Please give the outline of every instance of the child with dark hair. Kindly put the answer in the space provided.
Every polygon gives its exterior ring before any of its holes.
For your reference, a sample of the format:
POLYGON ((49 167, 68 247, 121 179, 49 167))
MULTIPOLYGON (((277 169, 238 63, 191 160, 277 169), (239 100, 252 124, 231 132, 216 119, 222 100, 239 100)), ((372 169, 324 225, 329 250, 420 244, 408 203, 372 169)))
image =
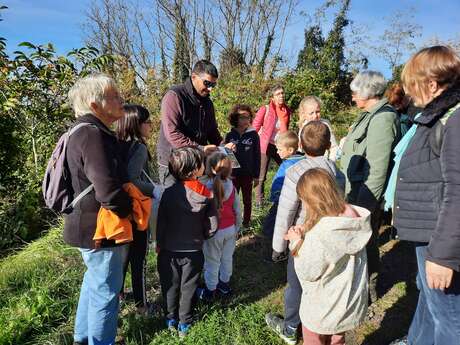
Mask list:
MULTIPOLYGON (((122 146, 126 148, 124 154, 127 165, 128 180, 134 184, 144 195, 153 198, 156 186, 151 181, 149 168, 150 154, 145 141, 150 137, 152 130, 152 123, 149 112, 145 107, 133 104, 127 104, 122 107, 126 115, 116 122, 116 127, 117 138, 123 142, 122 146)), ((146 258, 148 251, 148 245, 149 231, 154 230, 144 231, 136 231, 136 223, 132 221, 133 227, 133 240, 129 245, 129 253, 124 266, 124 278, 129 265, 131 268, 131 276, 133 296, 135 304, 139 313, 148 314, 153 312, 152 307, 147 301, 146 290, 146 258)), ((124 297, 124 283, 121 290, 121 296, 124 297)))
POLYGON ((250 106, 242 104, 237 104, 231 110, 229 116, 229 121, 232 128, 230 132, 225 135, 225 143, 231 143, 235 144, 236 149, 234 153, 240 165, 240 168, 234 169, 232 174, 233 178, 233 182, 237 190, 237 194, 241 189, 244 208, 243 217, 243 227, 249 227, 252 209, 252 188, 257 185, 260 171, 260 161, 261 157, 259 137, 255 129, 251 127, 252 120, 254 116, 253 112, 250 106))
POLYGON ((165 307, 166 323, 169 330, 178 328, 179 336, 184 337, 191 326, 194 306, 194 295, 198 285, 204 262, 203 251, 203 243, 205 239, 212 237, 217 229, 218 222, 216 205, 213 199, 213 193, 203 184, 197 180, 204 173, 204 153, 196 147, 183 147, 172 151, 169 161, 169 172, 176 180, 174 184, 165 190, 162 196, 159 208, 157 235, 157 245, 158 259, 157 264, 165 307))
POLYGON ((205 300, 210 301, 216 296, 216 292, 224 296, 231 294, 230 279, 232 274, 233 262, 233 254, 235 249, 237 236, 241 223, 241 216, 239 199, 236 194, 236 190, 230 178, 232 171, 232 162, 225 153, 217 152, 206 158, 206 178, 203 180, 208 188, 212 188, 219 212, 219 219, 218 230, 215 236, 205 241, 203 248, 205 258, 204 269, 204 273, 205 287, 197 290, 199 298, 205 300))

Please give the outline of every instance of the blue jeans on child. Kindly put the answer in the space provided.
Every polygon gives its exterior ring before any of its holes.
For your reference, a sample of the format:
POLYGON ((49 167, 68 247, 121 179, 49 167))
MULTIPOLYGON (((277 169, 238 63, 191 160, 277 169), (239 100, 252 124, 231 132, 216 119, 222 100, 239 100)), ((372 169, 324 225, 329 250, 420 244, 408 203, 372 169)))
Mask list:
POLYGON ((86 267, 80 292, 80 296, 76 315, 74 335, 74 341, 79 342, 88 342, 88 345, 114 345, 117 331, 117 323, 119 304, 119 295, 122 284, 123 276, 123 263, 127 253, 128 245, 123 245, 114 247, 95 249, 79 249, 86 267))
POLYGON ((417 264, 418 266, 417 285, 420 291, 417 307, 408 334, 408 344, 413 345, 437 345, 460 344, 460 275, 455 271, 450 288, 443 291, 436 289, 430 289, 427 284, 425 267, 427 250, 427 246, 423 245, 416 247, 417 264))

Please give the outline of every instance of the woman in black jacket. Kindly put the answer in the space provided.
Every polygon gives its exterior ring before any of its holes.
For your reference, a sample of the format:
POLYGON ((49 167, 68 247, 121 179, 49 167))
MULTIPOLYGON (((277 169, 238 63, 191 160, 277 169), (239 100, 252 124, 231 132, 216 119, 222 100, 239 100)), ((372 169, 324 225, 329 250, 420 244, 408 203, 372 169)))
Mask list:
POLYGON ((393 344, 430 345, 458 344, 460 333, 460 210, 460 57, 451 49, 441 45, 423 49, 414 55, 405 65, 402 74, 402 80, 406 93, 410 95, 415 104, 424 108, 422 114, 414 121, 417 126, 416 132, 403 155, 399 168, 395 196, 394 223, 400 238, 417 243, 416 249, 418 269, 417 284, 420 290, 418 305, 406 340, 398 341, 393 344))

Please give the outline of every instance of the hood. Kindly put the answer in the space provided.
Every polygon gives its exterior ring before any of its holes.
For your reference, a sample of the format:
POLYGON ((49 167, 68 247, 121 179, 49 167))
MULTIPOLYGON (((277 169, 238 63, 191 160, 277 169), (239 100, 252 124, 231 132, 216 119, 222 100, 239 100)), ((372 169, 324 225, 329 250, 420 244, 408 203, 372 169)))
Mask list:
POLYGON ((324 247, 329 249, 339 258, 346 254, 352 255, 357 253, 365 247, 371 236, 372 232, 370 221, 370 211, 364 208, 352 205, 351 205, 360 216, 354 218, 348 217, 323 217, 307 234, 315 232, 315 235, 324 246, 324 247))
POLYGON ((187 181, 183 181, 183 183, 186 187, 194 192, 199 195, 206 198, 212 198, 212 193, 204 184, 197 180, 185 180, 187 181))

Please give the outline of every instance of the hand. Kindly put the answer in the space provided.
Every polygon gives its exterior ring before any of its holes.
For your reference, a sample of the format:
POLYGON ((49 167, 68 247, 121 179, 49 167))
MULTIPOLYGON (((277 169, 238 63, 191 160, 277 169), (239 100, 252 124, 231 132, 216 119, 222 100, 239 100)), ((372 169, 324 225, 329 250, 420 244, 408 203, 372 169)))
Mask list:
POLYGON ((236 145, 234 143, 230 142, 226 144, 225 143, 224 147, 233 151, 236 151, 236 145))
POLYGON ((427 260, 426 263, 426 277, 429 288, 434 289, 438 289, 443 290, 447 288, 451 285, 453 275, 453 271, 452 269, 435 263, 427 260))
POLYGON ((300 226, 291 226, 288 231, 285 235, 284 238, 285 240, 293 242, 301 239, 302 237, 303 232, 303 228, 300 226))
POLYGON ((253 187, 257 187, 259 183, 259 178, 253 178, 253 187))
POLYGON ((217 146, 215 145, 207 145, 203 147, 203 152, 204 150, 205 155, 210 155, 212 153, 217 150, 217 146))

